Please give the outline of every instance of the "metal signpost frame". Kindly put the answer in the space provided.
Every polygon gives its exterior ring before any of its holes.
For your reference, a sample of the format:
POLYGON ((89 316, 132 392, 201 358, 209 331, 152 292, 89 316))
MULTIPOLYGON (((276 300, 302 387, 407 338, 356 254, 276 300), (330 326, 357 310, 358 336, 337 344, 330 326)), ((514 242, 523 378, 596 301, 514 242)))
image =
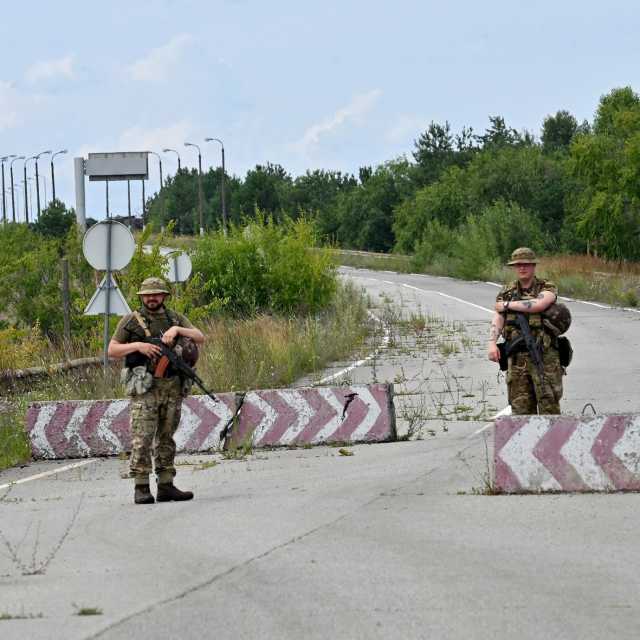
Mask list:
MULTIPOLYGON (((111 219, 109 208, 109 181, 142 180, 144 194, 144 180, 148 179, 148 151, 143 151, 131 152, 90 153, 87 159, 75 158, 76 195, 78 222, 83 225, 85 221, 85 176, 89 176, 89 181, 105 182, 106 212, 106 220, 98 223, 86 232, 83 241, 83 251, 88 262, 97 270, 104 270, 106 275, 85 310, 86 315, 104 314, 104 366, 106 372, 108 365, 108 346, 110 339, 110 317, 113 307, 117 308, 116 313, 130 311, 126 302, 112 277, 112 272, 122 269, 129 263, 135 250, 135 241, 130 231, 126 226, 111 219)), ((144 195, 143 196, 143 218, 144 216, 144 195)))

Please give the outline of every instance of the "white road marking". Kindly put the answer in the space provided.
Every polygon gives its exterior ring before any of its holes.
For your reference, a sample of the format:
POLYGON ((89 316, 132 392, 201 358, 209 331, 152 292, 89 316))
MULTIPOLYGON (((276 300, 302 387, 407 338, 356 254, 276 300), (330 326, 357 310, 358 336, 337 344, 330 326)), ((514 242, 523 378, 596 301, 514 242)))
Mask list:
POLYGON ((96 462, 99 459, 90 459, 56 468, 56 469, 44 472, 4 484, 0 485, 0 489, 4 489, 10 487, 20 484, 36 480, 80 467, 96 462))
MULTIPOLYGON (((383 338, 382 345, 372 353, 366 357, 353 363, 349 366, 314 383, 310 386, 317 386, 325 384, 361 366, 366 362, 377 356, 382 349, 386 347, 390 339, 390 331, 388 328, 383 338)), ((370 311, 368 310, 369 316, 377 322, 381 322, 381 320, 370 311)))
POLYGON ((415 290, 420 292, 434 294, 450 299, 487 312, 492 314, 495 312, 491 309, 489 309, 463 299, 435 290, 429 290, 402 283, 404 287, 415 290))
POLYGON ((493 422, 499 417, 506 415, 511 415, 512 413, 511 407, 509 404, 489 419, 492 422, 488 422, 467 437, 470 438, 475 436, 483 432, 487 429, 493 426, 493 422))

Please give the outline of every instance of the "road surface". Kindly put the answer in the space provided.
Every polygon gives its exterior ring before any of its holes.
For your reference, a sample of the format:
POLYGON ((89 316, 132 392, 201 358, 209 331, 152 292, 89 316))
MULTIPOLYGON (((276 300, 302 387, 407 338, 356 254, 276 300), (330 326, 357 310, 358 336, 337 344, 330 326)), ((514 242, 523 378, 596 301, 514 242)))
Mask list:
MULTIPOLYGON (((259 638, 492 638, 637 638, 640 499, 634 494, 511 496, 485 496, 490 440, 486 417, 506 407, 504 384, 485 357, 485 342, 496 286, 435 277, 344 269, 344 276, 367 289, 381 324, 374 355, 355 368, 341 362, 320 376, 356 382, 390 381, 396 384, 400 431, 419 439, 389 444, 355 446, 350 457, 331 447, 254 453, 242 461, 202 455, 181 457, 177 484, 196 492, 193 503, 133 506, 131 483, 120 478, 127 463, 112 458, 67 468, 78 461, 41 462, 0 473, 0 485, 25 480, 0 490, 0 638, 21 638, 259 638)), ((599 412, 640 411, 638 350, 640 317, 638 313, 571 301, 575 360, 566 379, 564 411, 578 412, 590 401, 599 412)))

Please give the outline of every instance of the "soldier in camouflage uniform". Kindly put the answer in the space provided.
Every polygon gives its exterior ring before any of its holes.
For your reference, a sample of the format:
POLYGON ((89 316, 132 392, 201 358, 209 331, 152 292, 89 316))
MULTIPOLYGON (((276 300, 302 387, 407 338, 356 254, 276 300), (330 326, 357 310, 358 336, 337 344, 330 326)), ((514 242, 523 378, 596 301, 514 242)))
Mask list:
POLYGON ((189 500, 193 498, 193 492, 181 491, 172 484, 176 472, 174 464, 176 446, 173 437, 180 421, 182 401, 188 390, 183 380, 169 369, 167 377, 154 377, 153 373, 161 351, 159 347, 143 340, 150 337, 161 338, 164 343, 172 347, 179 337, 189 338, 199 345, 205 340, 203 334, 191 324, 185 316, 164 307, 164 301, 170 292, 165 282, 159 278, 146 278, 138 292, 143 306, 137 311, 122 318, 118 325, 109 345, 109 356, 113 358, 126 358, 123 380, 131 400, 130 410, 131 420, 132 448, 130 463, 130 476, 135 482, 134 501, 138 504, 147 504, 155 502, 149 484, 152 453, 158 483, 157 502, 189 500))
POLYGON ((521 335, 516 320, 516 312, 525 314, 534 339, 542 346, 544 375, 541 376, 525 346, 523 340, 519 340, 519 349, 509 354, 507 377, 508 397, 513 414, 559 414, 564 370, 560 363, 556 340, 544 327, 542 314, 557 300, 557 288, 552 282, 537 278, 534 273, 537 261, 534 251, 525 247, 514 250, 508 264, 514 268, 517 280, 502 289, 496 299, 495 313, 491 325, 488 352, 489 359, 498 363, 500 356, 496 341, 502 333, 508 345, 521 335))

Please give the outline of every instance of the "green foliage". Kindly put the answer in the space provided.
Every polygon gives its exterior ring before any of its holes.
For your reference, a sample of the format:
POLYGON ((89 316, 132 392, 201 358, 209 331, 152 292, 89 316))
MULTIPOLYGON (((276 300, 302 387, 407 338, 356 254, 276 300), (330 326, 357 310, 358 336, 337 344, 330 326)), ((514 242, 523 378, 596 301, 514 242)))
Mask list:
POLYGON ((52 202, 41 213, 40 217, 34 225, 34 229, 39 233, 44 236, 61 238, 66 236, 74 225, 75 221, 75 212, 72 210, 67 210, 66 205, 57 199, 52 202))
POLYGON ((594 125, 594 134, 577 135, 571 147, 571 168, 579 183, 579 191, 573 203, 573 215, 578 233, 591 249, 610 259, 640 259, 640 162, 640 98, 629 88, 615 89, 601 99, 594 125))
POLYGON ((186 294, 195 296, 188 305, 198 313, 204 308, 208 313, 221 309, 234 314, 252 315, 258 312, 271 311, 282 313, 314 313, 328 305, 335 294, 336 279, 333 261, 328 250, 310 251, 315 241, 312 224, 304 219, 276 224, 273 219, 259 219, 243 228, 233 225, 227 238, 220 232, 210 234, 199 241, 193 255, 194 270, 198 275, 198 291, 193 286, 186 294))
POLYGON ((118 283, 131 308, 134 309, 140 306, 139 299, 137 293, 143 280, 149 277, 158 277, 165 278, 164 271, 168 262, 167 258, 161 253, 161 247, 167 244, 167 236, 172 233, 174 223, 170 222, 165 233, 158 235, 151 243, 150 238, 153 232, 153 226, 149 224, 136 240, 136 248, 131 262, 118 278, 118 283), (144 249, 149 246, 149 251, 144 249))
POLYGON ((565 110, 560 110, 553 116, 549 115, 544 119, 542 130, 541 139, 543 151, 546 153, 559 152, 557 151, 567 152, 574 136, 578 131, 578 123, 574 116, 565 110))
POLYGON ((449 274, 465 278, 475 278, 492 271, 500 264, 504 264, 513 250, 519 246, 529 246, 538 252, 544 245, 544 238, 540 224, 537 218, 517 204, 500 200, 477 213, 469 215, 464 224, 454 231, 435 220, 429 222, 421 241, 417 246, 415 258, 417 264, 423 268, 433 265, 446 265, 449 274))

